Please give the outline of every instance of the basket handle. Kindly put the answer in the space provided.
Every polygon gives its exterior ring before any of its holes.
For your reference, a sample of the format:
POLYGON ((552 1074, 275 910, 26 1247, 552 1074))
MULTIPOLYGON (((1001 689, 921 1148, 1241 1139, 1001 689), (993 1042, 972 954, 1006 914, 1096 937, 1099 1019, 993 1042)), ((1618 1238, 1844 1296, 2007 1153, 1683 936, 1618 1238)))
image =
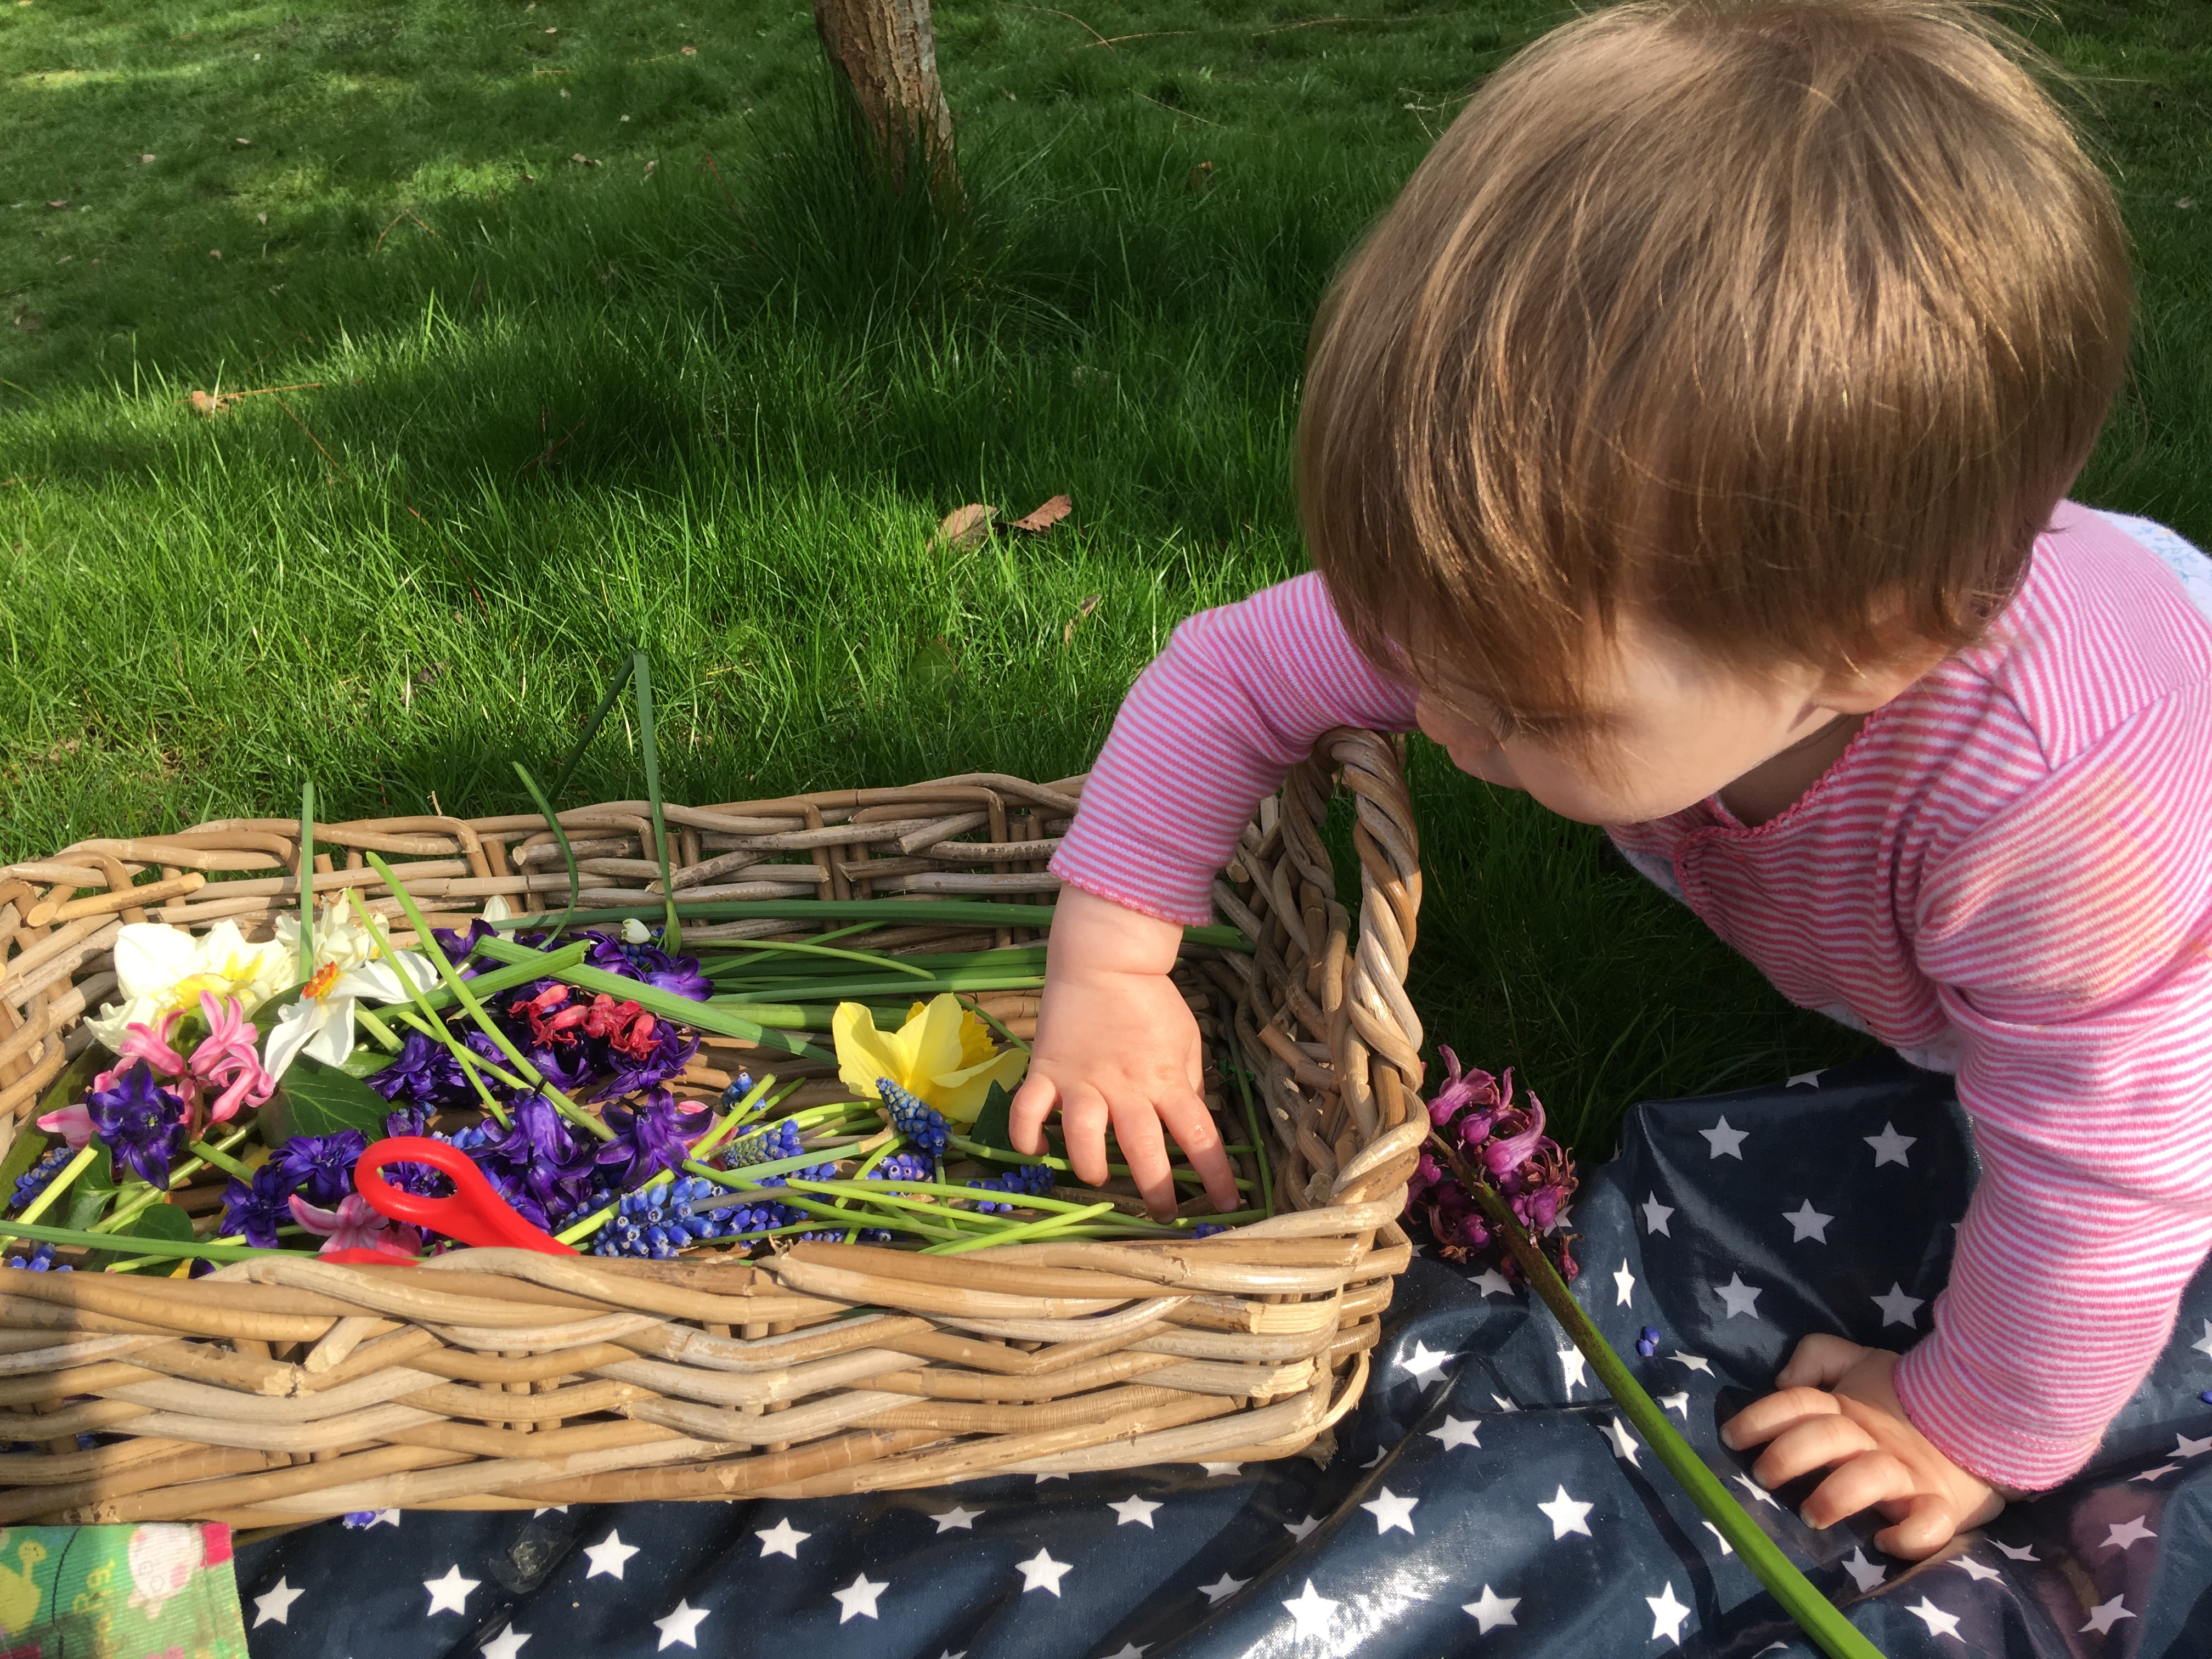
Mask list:
POLYGON ((1257 1078, 1277 1143, 1278 1204, 1295 1210, 1370 1201, 1402 1190, 1417 1163, 1425 1120, 1421 1106, 1423 1027, 1403 988, 1417 933, 1421 890, 1419 837, 1404 775, 1401 743, 1362 729, 1336 728, 1324 734, 1248 832, 1238 856, 1253 890, 1241 921, 1260 925, 1249 973, 1237 988, 1236 1025, 1239 1045, 1257 1078), (1340 787, 1353 797, 1361 900, 1357 927, 1336 896, 1336 878, 1322 836, 1330 796, 1340 787))

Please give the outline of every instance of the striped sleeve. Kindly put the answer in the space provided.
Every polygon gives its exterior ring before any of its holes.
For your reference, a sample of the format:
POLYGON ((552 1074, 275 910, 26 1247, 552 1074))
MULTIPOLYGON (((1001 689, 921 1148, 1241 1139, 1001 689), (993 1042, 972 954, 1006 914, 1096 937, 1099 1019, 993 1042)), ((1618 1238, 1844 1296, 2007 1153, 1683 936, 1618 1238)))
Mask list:
POLYGON ((2036 1491, 2057 1484, 2081 1467, 2167 1341, 2182 1292, 2212 1245, 2212 854, 2202 829, 2212 814, 2212 692, 2201 684, 2171 694, 2118 724, 1964 842, 1921 887, 1914 951, 1963 1041, 1959 1088, 1983 1166, 1929 1335, 1905 1357, 1896 1382, 1909 1417, 1954 1462, 2000 1484, 2036 1491))
POLYGON ((1402 732, 1413 725, 1414 694, 1411 686, 1376 673, 1349 641, 1319 575, 1310 573, 1186 621, 1132 688, 1083 792, 1081 809, 1049 868, 1065 882, 1146 914, 1194 926, 1212 921, 1211 887, 1259 801, 1274 790, 1325 732, 1341 725, 1402 732))

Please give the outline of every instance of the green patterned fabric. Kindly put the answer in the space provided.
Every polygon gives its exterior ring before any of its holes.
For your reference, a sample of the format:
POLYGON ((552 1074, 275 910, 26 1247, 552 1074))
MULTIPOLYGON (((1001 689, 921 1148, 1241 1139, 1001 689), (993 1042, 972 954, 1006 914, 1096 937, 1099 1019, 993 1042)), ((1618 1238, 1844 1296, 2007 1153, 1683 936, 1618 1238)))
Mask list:
POLYGON ((247 1648, 234 1572, 229 1529, 222 1525, 145 1524, 69 1528, 26 1527, 0 1530, 0 1659, 246 1659, 247 1648))

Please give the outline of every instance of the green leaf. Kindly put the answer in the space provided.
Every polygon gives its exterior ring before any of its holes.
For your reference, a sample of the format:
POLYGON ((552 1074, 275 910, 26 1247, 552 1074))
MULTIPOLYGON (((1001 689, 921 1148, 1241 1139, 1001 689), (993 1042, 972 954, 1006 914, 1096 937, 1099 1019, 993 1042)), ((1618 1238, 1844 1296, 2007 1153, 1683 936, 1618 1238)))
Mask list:
POLYGON ((67 1224, 73 1229, 87 1229, 104 1214, 118 1187, 113 1176, 109 1150, 95 1142, 98 1155, 65 1194, 69 1206, 67 1224))
POLYGON ((61 1072, 46 1091, 30 1120, 58 1111, 82 1097, 94 1076, 113 1060, 106 1048, 95 1042, 88 1044, 61 1072))
POLYGON ((347 1129, 361 1130, 373 1139, 382 1136, 385 1120, 392 1109, 391 1103, 346 1072, 301 1056, 289 1068, 276 1096, 260 1109, 260 1136, 270 1147, 280 1146, 295 1135, 325 1135, 347 1129))
POLYGON ((342 1062, 338 1069, 352 1078, 364 1079, 380 1072, 391 1063, 394 1056, 371 1044, 358 1048, 342 1062))
MULTIPOLYGON (((117 1240, 149 1239, 176 1243, 192 1243, 196 1238, 189 1217, 179 1206, 167 1202, 151 1205, 112 1237, 117 1240)), ((88 1266, 93 1271, 105 1270, 112 1262, 129 1260, 148 1254, 145 1250, 125 1248, 95 1253, 88 1266)), ((173 1259, 165 1258, 162 1261, 125 1271, 167 1273, 173 1268, 173 1259)))
POLYGON ((994 1081, 990 1086, 984 1103, 966 1138, 976 1145, 1005 1151, 1010 1154, 1016 1153, 1011 1139, 1010 1121, 1011 1097, 1004 1085, 994 1081))

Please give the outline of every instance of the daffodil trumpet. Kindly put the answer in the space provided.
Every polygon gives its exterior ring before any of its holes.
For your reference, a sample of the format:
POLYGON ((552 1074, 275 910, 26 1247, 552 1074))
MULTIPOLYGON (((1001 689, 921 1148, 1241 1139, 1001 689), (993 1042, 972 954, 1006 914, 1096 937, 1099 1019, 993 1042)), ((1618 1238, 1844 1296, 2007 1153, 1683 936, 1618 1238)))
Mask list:
POLYGON ((1011 1093, 1026 1071, 1030 1055, 1019 1049, 998 1050, 988 1027, 948 992, 913 1006, 904 1024, 895 1033, 880 1032, 870 1011, 860 1003, 842 1003, 836 1009, 832 1026, 842 1081, 860 1097, 881 1099, 879 1082, 887 1079, 951 1123, 973 1123, 994 1085, 1011 1093))

